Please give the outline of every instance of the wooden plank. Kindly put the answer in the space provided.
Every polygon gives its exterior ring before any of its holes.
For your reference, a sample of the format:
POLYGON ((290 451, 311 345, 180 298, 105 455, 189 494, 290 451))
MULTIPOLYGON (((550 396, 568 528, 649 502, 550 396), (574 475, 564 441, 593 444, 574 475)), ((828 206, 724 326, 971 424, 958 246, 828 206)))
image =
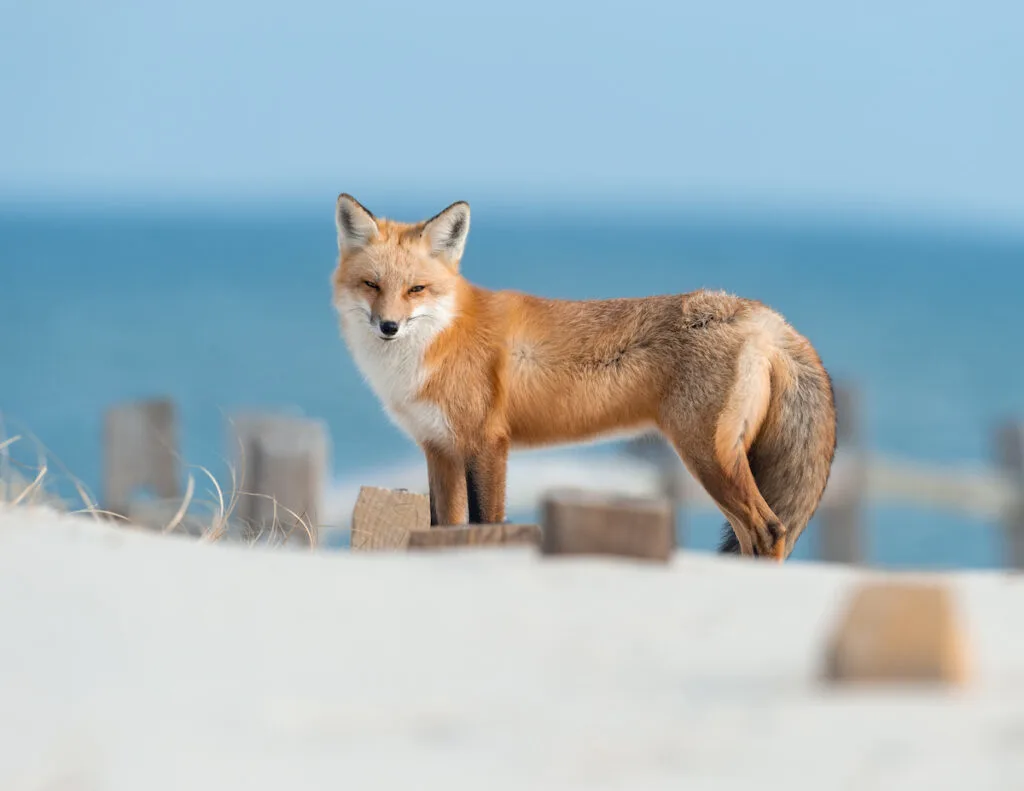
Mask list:
POLYGON ((996 454, 997 462, 1011 489, 1011 498, 1004 511, 1002 517, 1007 564, 1014 569, 1024 569, 1024 424, 1017 422, 1010 422, 998 427, 996 435, 996 454))
POLYGON ((367 550, 394 550, 406 548, 409 544, 410 532, 430 529, 429 495, 409 492, 403 489, 393 490, 375 487, 362 486, 353 511, 351 526, 351 549, 356 551, 367 550))
POLYGON ((180 496, 180 468, 175 407, 170 399, 159 398, 116 405, 106 411, 104 418, 104 471, 102 508, 125 517, 129 513, 133 499, 146 492, 159 499, 172 499, 180 496))
POLYGON ((322 421, 300 417, 263 414, 244 414, 233 417, 232 432, 236 447, 236 470, 239 493, 235 514, 247 527, 248 538, 265 535, 269 531, 272 536, 283 535, 286 541, 309 545, 317 543, 319 521, 328 464, 329 439, 326 427, 322 421))
POLYGON ((889 582, 867 582, 856 589, 826 646, 824 676, 828 682, 836 684, 865 684, 915 682, 961 685, 967 682, 969 674, 968 644, 957 617, 951 593, 943 586, 935 584, 889 582))
POLYGON ((609 555, 666 562, 672 556, 676 546, 674 511, 671 502, 666 498, 619 497, 578 490, 563 490, 550 493, 543 501, 543 532, 542 551, 548 555, 584 554, 591 555, 609 555))
POLYGON ((542 535, 539 525, 502 523, 501 524, 442 526, 408 531, 408 549, 428 549, 452 547, 510 545, 540 547, 542 535))

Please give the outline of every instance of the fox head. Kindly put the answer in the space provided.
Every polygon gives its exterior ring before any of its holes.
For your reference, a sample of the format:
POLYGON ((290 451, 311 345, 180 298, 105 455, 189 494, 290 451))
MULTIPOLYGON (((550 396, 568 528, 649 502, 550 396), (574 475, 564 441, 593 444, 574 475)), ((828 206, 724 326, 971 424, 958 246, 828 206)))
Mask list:
POLYGON ((448 324, 453 317, 460 278, 458 271, 470 225, 470 208, 466 202, 456 202, 429 220, 413 224, 396 222, 375 216, 351 196, 343 193, 338 197, 335 215, 339 256, 333 278, 335 306, 347 331, 366 334, 381 344, 431 336, 448 324))

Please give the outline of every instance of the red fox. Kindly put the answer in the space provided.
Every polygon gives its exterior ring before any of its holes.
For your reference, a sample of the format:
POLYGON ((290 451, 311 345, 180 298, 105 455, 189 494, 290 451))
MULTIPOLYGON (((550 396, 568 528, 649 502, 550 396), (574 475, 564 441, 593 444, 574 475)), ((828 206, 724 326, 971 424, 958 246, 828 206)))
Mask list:
POLYGON ((420 446, 426 458, 432 524, 477 523, 499 523, 505 520, 506 470, 510 448, 570 443, 614 434, 659 430, 673 445, 688 470, 709 493, 729 521, 720 551, 785 560, 819 504, 831 471, 836 441, 835 407, 831 380, 813 346, 777 313, 757 301, 706 290, 644 298, 568 301, 476 287, 461 276, 460 265, 470 227, 470 205, 458 201, 427 221, 411 224, 377 217, 347 193, 335 203, 339 261, 333 275, 333 296, 343 338, 356 364, 394 422, 420 446))

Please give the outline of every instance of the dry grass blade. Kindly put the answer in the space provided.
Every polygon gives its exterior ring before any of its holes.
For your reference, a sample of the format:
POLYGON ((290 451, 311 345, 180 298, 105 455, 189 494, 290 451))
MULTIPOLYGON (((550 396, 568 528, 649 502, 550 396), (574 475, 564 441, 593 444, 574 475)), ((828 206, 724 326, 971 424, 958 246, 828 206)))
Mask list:
POLYGON ((121 514, 96 507, 89 507, 71 510, 68 513, 72 515, 85 514, 89 514, 95 516, 104 516, 113 519, 118 519, 127 523, 131 521, 127 517, 121 514))
POLYGON ((15 506, 19 505, 22 501, 36 490, 41 490, 41 484, 47 472, 47 468, 44 464, 40 469, 35 479, 28 486, 24 488, 16 498, 12 501, 11 505, 15 506))
MULTIPOLYGON (((272 531, 280 526, 280 522, 278 516, 278 507, 287 513, 294 519, 296 523, 286 534, 288 538, 297 526, 301 526, 305 530, 310 547, 315 547, 317 542, 316 534, 312 525, 307 518, 301 516, 293 510, 285 506, 279 504, 275 498, 270 495, 245 491, 241 493, 251 496, 258 497, 270 500, 273 504, 273 509, 271 523, 271 529, 272 531)), ((262 536, 262 529, 259 535, 262 536)))
POLYGON ((186 491, 181 504, 178 510, 169 522, 164 528, 163 532, 168 533, 174 530, 183 520, 193 497, 195 484, 193 475, 189 473, 187 481, 186 491))

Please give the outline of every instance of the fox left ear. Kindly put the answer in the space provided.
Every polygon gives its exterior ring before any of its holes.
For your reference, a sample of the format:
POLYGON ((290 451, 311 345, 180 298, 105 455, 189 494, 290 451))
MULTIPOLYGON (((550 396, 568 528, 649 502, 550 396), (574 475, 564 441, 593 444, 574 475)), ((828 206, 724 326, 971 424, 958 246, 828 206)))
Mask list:
POLYGON ((463 254, 470 226, 470 208, 467 202, 459 201, 451 205, 425 223, 423 231, 429 242, 433 254, 453 264, 458 264, 463 254))
POLYGON ((339 250, 345 252, 366 246, 378 234, 378 229, 374 215, 354 198, 347 193, 343 193, 337 198, 335 215, 339 250))

